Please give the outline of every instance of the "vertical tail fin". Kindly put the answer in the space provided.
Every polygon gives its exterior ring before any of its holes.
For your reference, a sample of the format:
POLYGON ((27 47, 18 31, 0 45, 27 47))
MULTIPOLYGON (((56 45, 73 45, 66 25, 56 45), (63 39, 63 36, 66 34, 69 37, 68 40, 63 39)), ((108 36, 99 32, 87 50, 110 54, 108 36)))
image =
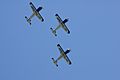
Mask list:
POLYGON ((58 67, 57 61, 54 60, 54 58, 52 58, 54 64, 58 67))

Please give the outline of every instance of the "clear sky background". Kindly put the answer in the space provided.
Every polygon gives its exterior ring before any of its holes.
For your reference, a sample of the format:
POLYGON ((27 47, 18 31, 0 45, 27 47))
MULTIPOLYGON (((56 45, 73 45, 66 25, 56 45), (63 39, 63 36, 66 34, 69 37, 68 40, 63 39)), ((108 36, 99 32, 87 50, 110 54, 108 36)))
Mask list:
POLYGON ((120 0, 1 0, 0 3, 0 80, 120 80, 120 0), (61 29, 57 31, 58 37, 54 37, 49 28, 51 27, 55 28, 58 24, 54 14, 58 13, 62 19, 69 18, 69 22, 66 23, 71 32, 70 36, 61 29), (68 55, 73 64, 71 65, 66 64, 65 60, 61 59, 58 63, 59 67, 57 68, 53 63, 51 59, 53 57, 56 59, 60 54, 56 46, 59 42, 65 51, 69 47, 72 51, 68 55), (27 23, 24 16, 29 16, 33 13, 29 5, 29 1, 32 1, 36 7, 43 6, 44 9, 39 13, 43 16, 45 20, 43 23, 35 17, 32 20, 32 27, 27 23))

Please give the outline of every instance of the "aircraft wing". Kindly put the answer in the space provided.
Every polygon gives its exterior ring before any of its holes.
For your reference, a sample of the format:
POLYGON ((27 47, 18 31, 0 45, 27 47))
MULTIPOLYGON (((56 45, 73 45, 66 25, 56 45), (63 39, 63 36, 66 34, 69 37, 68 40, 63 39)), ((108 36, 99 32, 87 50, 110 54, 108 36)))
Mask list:
POLYGON ((60 52, 60 53, 64 53, 64 51, 60 45, 59 43, 57 46, 60 52))
POLYGON ((32 2, 30 2, 30 7, 31 7, 33 12, 37 11, 36 10, 36 9, 32 2))
POLYGON ((69 35, 70 31, 64 23, 63 22, 62 27, 69 35))
POLYGON ((60 24, 62 23, 62 19, 60 18, 58 14, 55 14, 56 18, 60 24))
POLYGON ((67 55, 65 56, 64 57, 64 58, 69 65, 71 64, 71 62, 67 55))
POLYGON ((39 18, 37 19, 40 19, 43 23, 44 20, 40 13, 38 12, 36 16, 39 18))

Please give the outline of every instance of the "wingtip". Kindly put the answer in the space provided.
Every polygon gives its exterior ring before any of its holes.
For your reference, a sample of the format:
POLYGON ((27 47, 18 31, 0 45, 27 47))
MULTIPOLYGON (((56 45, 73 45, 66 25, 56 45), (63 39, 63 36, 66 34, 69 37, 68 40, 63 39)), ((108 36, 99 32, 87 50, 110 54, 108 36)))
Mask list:
POLYGON ((68 34, 70 34, 70 31, 68 31, 68 34))
POLYGON ((70 50, 72 49, 68 48, 69 51, 72 51, 70 50))
POLYGON ((55 14, 55 16, 58 16, 58 14, 55 14))
POLYGON ((55 58, 50 58, 53 59, 55 58))
POLYGON ((70 61, 69 65, 73 64, 71 63, 70 61))
POLYGON ((42 22, 44 22, 44 19, 42 19, 42 22))
POLYGON ((32 2, 28 3, 31 4, 32 4, 32 2))
POLYGON ((69 18, 66 19, 69 20, 69 18))
POLYGON ((57 44, 57 46, 60 46, 60 44, 57 44))

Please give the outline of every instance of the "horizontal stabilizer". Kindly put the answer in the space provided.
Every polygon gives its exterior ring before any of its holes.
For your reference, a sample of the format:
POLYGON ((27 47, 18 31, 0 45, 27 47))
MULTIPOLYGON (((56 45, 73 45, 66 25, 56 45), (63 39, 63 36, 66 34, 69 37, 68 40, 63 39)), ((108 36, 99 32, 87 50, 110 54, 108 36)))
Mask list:
POLYGON ((55 36, 57 36, 55 29, 54 31, 53 28, 50 28, 50 29, 55 36))
POLYGON ((25 18, 30 25, 31 25, 31 20, 26 17, 28 16, 25 16, 25 18))
POLYGON ((52 58, 54 64, 58 67, 57 61, 54 60, 54 58, 52 58))

